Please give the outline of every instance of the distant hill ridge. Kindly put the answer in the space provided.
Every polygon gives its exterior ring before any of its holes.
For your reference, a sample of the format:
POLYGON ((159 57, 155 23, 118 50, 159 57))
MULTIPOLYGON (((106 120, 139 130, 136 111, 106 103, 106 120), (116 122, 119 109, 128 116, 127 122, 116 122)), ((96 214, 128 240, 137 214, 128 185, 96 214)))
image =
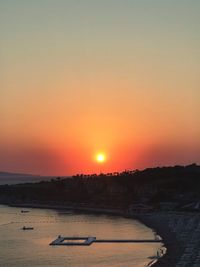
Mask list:
POLYGON ((26 174, 24 173, 18 173, 6 172, 2 171, 4 172, 0 172, 0 177, 3 176, 30 176, 28 177, 33 176, 33 177, 37 176, 37 177, 41 175, 26 174))
POLYGON ((0 203, 34 203, 39 204, 43 203, 50 204, 63 205, 68 204, 98 207, 111 207, 119 208, 123 210, 129 210, 130 206, 140 210, 142 205, 146 205, 155 210, 161 209, 168 203, 174 207, 169 209, 178 209, 182 207, 186 207, 192 203, 200 203, 200 166, 196 164, 191 164, 186 166, 177 165, 172 167, 163 167, 149 168, 142 170, 125 171, 120 173, 116 172, 103 174, 93 174, 89 175, 79 174, 67 179, 67 177, 48 177, 44 179, 44 176, 38 177, 33 176, 27 177, 24 176, 18 179, 19 176, 5 177, 1 176, 0 183, 0 203))

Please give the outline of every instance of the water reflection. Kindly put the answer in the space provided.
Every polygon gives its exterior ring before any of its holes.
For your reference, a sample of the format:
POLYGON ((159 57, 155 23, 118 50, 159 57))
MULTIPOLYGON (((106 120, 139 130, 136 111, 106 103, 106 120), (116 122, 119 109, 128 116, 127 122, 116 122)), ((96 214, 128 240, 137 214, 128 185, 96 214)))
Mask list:
POLYGON ((66 236, 93 236, 103 239, 151 239, 155 237, 151 230, 137 221, 130 219, 112 216, 86 214, 78 214, 58 212, 53 210, 31 209, 29 213, 21 213, 19 208, 13 208, 4 206, 0 206, 1 217, 0 218, 0 234, 1 238, 0 247, 1 254, 0 261, 0 266, 13 267, 38 266, 47 267, 73 266, 71 267, 84 266, 97 266, 101 267, 114 266, 134 266, 141 267, 147 265, 150 260, 149 258, 155 256, 160 244, 113 244, 115 243, 106 244, 94 243, 88 247, 55 247, 49 246, 49 243, 59 235, 66 236), (33 226, 35 230, 29 231, 19 230, 24 226, 33 226))

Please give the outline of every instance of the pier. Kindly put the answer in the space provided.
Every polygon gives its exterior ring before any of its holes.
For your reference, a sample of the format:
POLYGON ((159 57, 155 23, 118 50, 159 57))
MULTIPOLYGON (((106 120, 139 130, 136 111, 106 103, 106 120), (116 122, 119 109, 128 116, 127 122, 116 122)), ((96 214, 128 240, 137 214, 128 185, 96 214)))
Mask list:
POLYGON ((58 238, 51 242, 49 245, 56 246, 88 246, 92 244, 93 243, 161 243, 162 241, 162 239, 161 238, 151 239, 96 239, 96 237, 66 237, 58 236, 58 238))

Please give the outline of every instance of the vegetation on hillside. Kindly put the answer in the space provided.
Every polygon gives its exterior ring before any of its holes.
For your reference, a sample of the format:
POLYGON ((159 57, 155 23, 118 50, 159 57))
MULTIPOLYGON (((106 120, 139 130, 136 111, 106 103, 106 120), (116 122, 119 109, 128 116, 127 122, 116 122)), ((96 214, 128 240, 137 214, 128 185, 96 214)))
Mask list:
POLYGON ((137 170, 129 171, 125 171, 121 173, 112 173, 96 175, 76 175, 70 178, 59 178, 48 181, 42 181, 38 183, 28 183, 17 185, 6 185, 0 186, 0 199, 1 203, 39 203, 68 205, 70 203, 86 206, 103 207, 116 207, 125 209, 135 203, 142 203, 157 209, 162 202, 173 202, 180 206, 190 202, 200 200, 200 166, 193 164, 188 166, 161 167, 153 168, 149 168, 141 171, 137 170))

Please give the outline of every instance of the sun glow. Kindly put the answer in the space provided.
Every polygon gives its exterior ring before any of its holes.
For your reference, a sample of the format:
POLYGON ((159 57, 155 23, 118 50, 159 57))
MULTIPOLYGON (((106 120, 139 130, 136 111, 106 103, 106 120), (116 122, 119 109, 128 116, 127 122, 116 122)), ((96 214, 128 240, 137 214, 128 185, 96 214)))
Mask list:
POLYGON ((104 154, 100 153, 96 155, 96 158, 97 162, 102 163, 106 160, 106 158, 104 154))

